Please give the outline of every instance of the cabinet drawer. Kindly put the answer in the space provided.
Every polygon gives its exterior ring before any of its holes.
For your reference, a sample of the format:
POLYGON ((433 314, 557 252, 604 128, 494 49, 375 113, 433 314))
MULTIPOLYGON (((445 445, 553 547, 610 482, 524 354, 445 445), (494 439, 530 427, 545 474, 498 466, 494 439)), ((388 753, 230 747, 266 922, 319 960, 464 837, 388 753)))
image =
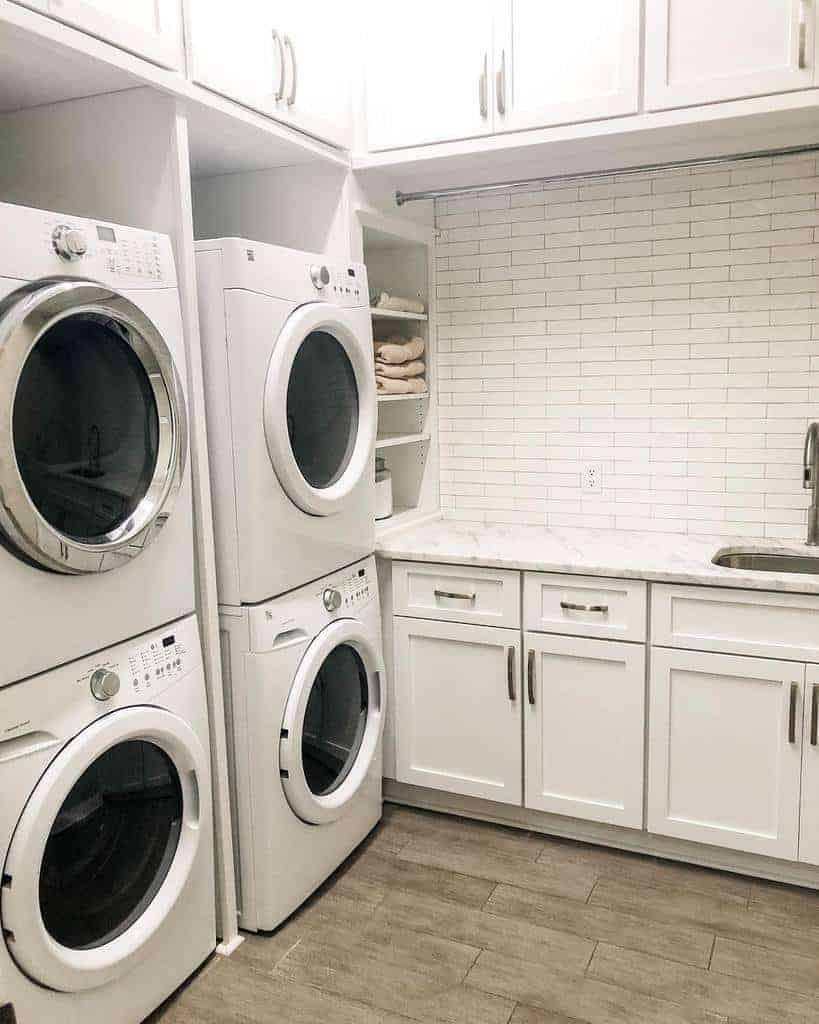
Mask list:
POLYGON ((409 562, 395 562, 393 569, 393 590, 394 614, 414 617, 518 628, 520 624, 520 575, 517 571, 409 562))
POLYGON ((623 581, 615 579, 527 572, 524 579, 524 628, 529 631, 635 641, 644 641, 646 636, 646 584, 640 581, 623 581))
POLYGON ((801 661, 815 661, 819 652, 819 596, 658 584, 652 587, 652 643, 656 645, 697 650, 776 657, 801 661))

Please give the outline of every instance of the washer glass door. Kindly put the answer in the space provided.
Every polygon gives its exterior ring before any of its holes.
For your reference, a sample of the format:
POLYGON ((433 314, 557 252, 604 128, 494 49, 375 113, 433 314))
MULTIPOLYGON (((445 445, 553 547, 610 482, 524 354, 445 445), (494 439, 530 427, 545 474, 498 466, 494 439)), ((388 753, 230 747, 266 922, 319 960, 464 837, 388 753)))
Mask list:
POLYGON ((264 400, 264 428, 269 455, 280 484, 292 502, 309 515, 328 516, 342 511, 366 474, 371 474, 377 417, 372 347, 369 329, 364 337, 347 312, 328 303, 311 303, 299 308, 289 317, 275 343, 268 368, 264 400))
POLYGON ((363 634, 360 624, 352 620, 338 620, 323 631, 307 649, 296 674, 286 707, 280 745, 280 764, 285 792, 291 807, 305 821, 317 824, 336 820, 364 784, 380 742, 383 719, 379 654, 363 634))
POLYGON ((7 545, 23 557, 43 568, 69 573, 99 572, 141 552, 167 517, 181 479, 186 449, 186 420, 182 390, 167 346, 152 323, 125 297, 88 281, 46 281, 10 294, 0 306, 0 421, 10 425, 0 431, 0 475, 0 523, 7 545))

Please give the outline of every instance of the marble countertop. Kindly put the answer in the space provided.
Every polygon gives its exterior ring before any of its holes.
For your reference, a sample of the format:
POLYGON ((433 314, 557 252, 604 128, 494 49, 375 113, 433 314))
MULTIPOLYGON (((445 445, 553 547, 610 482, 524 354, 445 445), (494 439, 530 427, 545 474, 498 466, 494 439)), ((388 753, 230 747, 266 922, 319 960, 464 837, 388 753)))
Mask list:
POLYGON ((819 549, 791 542, 727 536, 702 536, 577 528, 551 528, 534 526, 473 524, 437 518, 380 536, 375 553, 382 558, 542 571, 790 592, 819 594, 819 575, 728 569, 714 565, 711 560, 720 549, 732 547, 746 551, 773 550, 819 555, 819 549))

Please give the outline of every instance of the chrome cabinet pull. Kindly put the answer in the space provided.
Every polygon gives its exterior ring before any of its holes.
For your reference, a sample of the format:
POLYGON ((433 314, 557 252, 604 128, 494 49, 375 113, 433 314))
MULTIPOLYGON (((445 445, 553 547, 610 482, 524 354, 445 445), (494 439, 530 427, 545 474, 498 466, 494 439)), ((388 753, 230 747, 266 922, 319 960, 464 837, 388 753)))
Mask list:
POLYGON ((476 598, 475 593, 463 593, 451 591, 446 591, 438 589, 434 589, 434 596, 437 598, 444 598, 474 602, 476 598))
POLYGON ((807 40, 807 12, 808 0, 800 0, 799 9, 798 38, 798 51, 797 66, 800 71, 807 68, 806 42, 807 40))
POLYGON ((515 648, 510 646, 507 651, 507 687, 509 700, 513 703, 516 699, 515 680, 515 648))
POLYGON ((607 614, 609 610, 608 605, 588 605, 569 602, 561 600, 560 605, 561 609, 565 611, 577 611, 603 614, 607 614))
POLYGON ((788 722, 788 741, 791 745, 796 743, 796 723, 797 701, 799 689, 798 683, 792 683, 790 689, 789 715, 788 722))
POLYGON ((527 670, 528 701, 531 706, 535 706, 535 651, 531 649, 528 653, 527 670))
POLYGON ((505 116, 506 110, 506 72, 505 49, 501 50, 501 66, 496 75, 496 97, 498 113, 505 116))
POLYGON ((811 712, 810 735, 810 744, 815 747, 819 744, 819 684, 814 684, 812 687, 811 712))
POLYGON ((485 119, 488 115, 488 97, 487 93, 488 83, 488 53, 484 54, 483 70, 479 78, 479 106, 481 118, 485 119))
POLYGON ((272 32, 272 41, 276 44, 278 52, 280 71, 279 87, 274 96, 276 102, 280 101, 284 98, 286 76, 285 55, 281 37, 278 31, 274 29, 272 32))
POLYGON ((285 34, 284 39, 284 45, 289 51, 291 60, 292 76, 290 93, 287 98, 287 106, 293 106, 296 100, 297 86, 297 63, 294 44, 289 35, 285 34))

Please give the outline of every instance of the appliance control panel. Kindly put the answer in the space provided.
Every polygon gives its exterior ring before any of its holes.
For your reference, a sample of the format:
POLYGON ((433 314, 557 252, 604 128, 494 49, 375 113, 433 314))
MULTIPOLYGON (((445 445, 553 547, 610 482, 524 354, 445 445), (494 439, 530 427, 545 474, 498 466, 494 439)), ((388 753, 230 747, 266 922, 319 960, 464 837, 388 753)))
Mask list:
POLYGON ((333 302, 338 306, 351 308, 369 304, 366 270, 363 264, 349 263, 345 264, 310 264, 309 275, 317 294, 327 301, 333 302))
POLYGON ((171 287, 176 285, 173 253, 169 236, 152 231, 59 213, 0 203, 0 220, 3 224, 0 248, 4 276, 30 281, 55 275, 91 278, 121 289, 171 287), (12 243, 4 244, 4 237, 12 243))
POLYGON ((325 588, 324 603, 327 608, 326 591, 330 590, 339 596, 334 608, 327 609, 331 611, 338 611, 340 615, 346 613, 369 602, 376 593, 376 583, 371 577, 369 566, 353 567, 348 575, 335 578, 331 587, 325 588))

